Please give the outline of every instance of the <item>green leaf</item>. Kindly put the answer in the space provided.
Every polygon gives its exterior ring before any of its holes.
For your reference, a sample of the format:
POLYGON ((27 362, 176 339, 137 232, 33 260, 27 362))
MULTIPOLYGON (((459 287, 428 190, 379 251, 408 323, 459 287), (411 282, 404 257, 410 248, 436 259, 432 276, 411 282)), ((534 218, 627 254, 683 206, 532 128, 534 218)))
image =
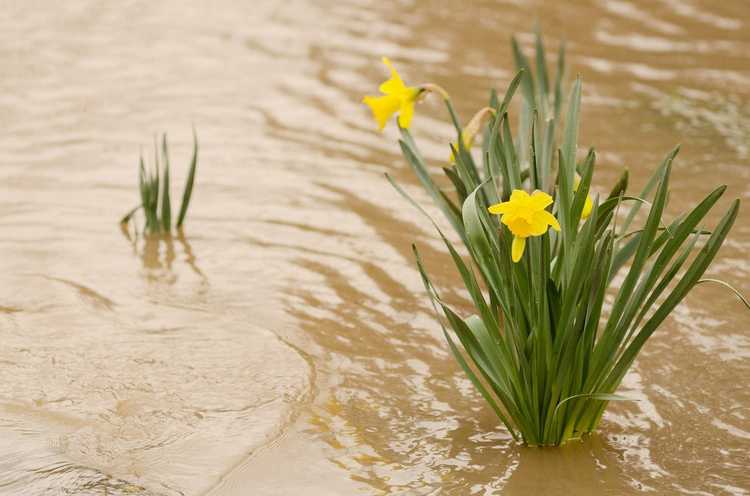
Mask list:
POLYGON ((452 208, 447 198, 433 181, 428 172, 425 164, 415 146, 408 130, 400 127, 403 139, 399 141, 403 154, 407 161, 414 171, 423 187, 431 196, 446 218, 451 224, 458 235, 465 241, 465 235, 463 226, 460 217, 455 214, 456 208, 452 208))
POLYGON ((176 225, 179 230, 182 226, 186 216, 191 199, 192 192, 194 184, 196 167, 198 158, 198 142, 195 128, 193 128, 193 141, 194 139, 193 153, 187 178, 183 192, 182 201, 176 225))
MULTIPOLYGON (((444 172, 454 186, 459 200, 459 204, 462 204, 468 194, 466 188, 464 184, 456 173, 452 168, 448 167, 443 167, 444 172)), ((448 200, 446 198, 447 203, 453 203, 448 200)))
POLYGON ((667 165, 663 170, 655 196, 654 204, 649 213, 644 230, 640 237, 631 267, 616 297, 606 326, 603 332, 602 337, 595 349, 592 364, 596 372, 612 357, 612 351, 618 344, 623 335, 624 331, 622 327, 617 327, 623 315, 630 296, 642 272, 650 252, 652 242, 657 232, 664 208, 666 203, 672 159, 675 155, 669 155, 666 160, 667 165))
POLYGON ((571 400, 580 398, 584 398, 592 400, 603 401, 639 401, 639 400, 618 395, 609 393, 585 393, 581 394, 578 394, 567 397, 558 403, 553 413, 553 418, 557 413, 558 409, 565 403, 571 400))
POLYGON ((750 303, 748 300, 740 291, 730 284, 722 280, 710 278, 705 278, 700 280, 695 284, 707 283, 711 283, 718 284, 727 288, 735 294, 745 306, 750 310, 750 303))
MULTIPOLYGON (((672 161, 679 151, 680 147, 678 144, 668 155, 667 158, 661 164, 652 174, 643 189, 638 196, 639 198, 646 199, 657 184, 665 169, 668 163, 672 161)), ((621 227, 621 232, 626 232, 629 228, 640 209, 641 205, 637 204, 634 204, 621 227)))
POLYGON ((502 119, 502 139, 499 143, 503 151, 504 161, 507 168, 510 181, 510 185, 512 189, 518 189, 522 188, 521 173, 520 163, 516 153, 512 135, 507 117, 502 119))
POLYGON ((162 152, 164 163, 162 198, 161 212, 162 220, 162 228, 168 234, 171 230, 171 213, 170 190, 169 161, 167 141, 167 136, 165 133, 162 138, 162 152))
POLYGON ((736 218, 739 207, 739 200, 735 200, 695 259, 672 291, 657 309, 626 349, 604 383, 606 389, 610 389, 620 382, 643 345, 663 321, 687 294, 701 277, 723 243, 736 218))
POLYGON ((139 206, 141 205, 137 206, 132 209, 121 218, 120 223, 121 224, 127 224, 135 213, 140 209, 143 207, 139 206))
POLYGON ((528 59, 523 53, 515 37, 511 37, 512 50, 517 69, 522 76, 522 86, 524 98, 527 101, 530 108, 535 108, 536 106, 534 102, 534 82, 528 59))
MULTIPOLYGON (((438 318, 444 335, 448 343, 452 353, 475 387, 492 408, 495 413, 511 434, 514 439, 518 440, 515 430, 499 407, 495 399, 485 387, 468 364, 456 346, 446 329, 441 320, 438 318)), ((436 312, 437 312, 436 301, 444 310, 448 309, 440 301, 438 296, 433 287, 425 270, 419 252, 414 244, 412 248, 420 275, 426 290, 436 312)), ((491 382, 491 378, 485 374, 484 378, 491 382)), ((463 326, 459 325, 459 332, 463 330, 463 326)), ((515 409, 511 408, 517 416, 519 416, 515 409)), ((466 338, 466 333, 462 333, 466 338)), ((480 367, 479 371, 484 371, 480 367)), ((475 362, 478 368, 480 366, 475 362)), ((502 391, 498 392, 502 395, 502 391)))
POLYGON ((565 73, 565 43, 561 42, 558 54, 558 60, 555 87, 554 110, 554 116, 555 122, 559 120, 562 104, 562 83, 565 73))
POLYGON ((579 76, 575 81, 568 100, 568 109, 564 125, 562 147, 562 154, 565 160, 566 168, 560 167, 560 174, 565 174, 567 183, 572 185, 574 180, 579 123, 581 96, 581 79, 579 76))

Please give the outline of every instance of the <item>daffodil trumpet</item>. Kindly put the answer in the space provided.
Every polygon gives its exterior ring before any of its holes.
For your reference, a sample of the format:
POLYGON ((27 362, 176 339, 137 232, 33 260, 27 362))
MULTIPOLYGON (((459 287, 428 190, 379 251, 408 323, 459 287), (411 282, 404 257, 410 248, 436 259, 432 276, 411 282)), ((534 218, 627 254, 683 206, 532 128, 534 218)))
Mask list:
MULTIPOLYGON (((719 186, 689 210, 667 221, 665 211, 676 148, 665 157, 639 195, 627 194, 628 176, 626 172, 602 201, 589 195, 597 155, 591 150, 581 164, 579 177, 576 162, 582 80, 573 82, 564 106, 562 99, 563 52, 555 79, 546 68, 544 51, 540 47, 534 66, 545 71, 536 82, 531 66, 514 39, 514 53, 519 71, 501 101, 493 91, 488 104, 462 130, 449 98, 444 98, 458 136, 449 146, 454 153, 470 150, 478 133, 484 133, 482 161, 478 164, 470 153, 455 157, 455 167, 442 167, 456 191, 445 191, 406 127, 401 123, 400 145, 407 163, 466 248, 459 251, 430 217, 462 279, 473 310, 463 315, 446 303, 428 274, 426 264, 413 244, 418 270, 433 306, 444 317, 438 319, 455 360, 513 438, 529 446, 556 446, 583 438, 598 428, 609 402, 629 399, 615 393, 647 340, 703 276, 736 220, 740 201, 733 201, 712 230, 699 228, 708 218, 727 187, 719 186), (511 132, 507 110, 522 81, 521 118, 515 135, 511 132), (551 102, 554 118, 548 119, 535 112, 538 102, 551 102), (643 222, 635 235, 623 236, 636 219, 643 222), (646 216, 637 216, 641 207, 649 209, 646 216), (624 220, 618 214, 627 204, 624 220)), ((409 96, 408 86, 395 84, 380 89, 409 96)), ((392 114, 411 101, 405 97, 392 105, 392 114)), ((391 179, 398 192, 430 216, 391 179)))

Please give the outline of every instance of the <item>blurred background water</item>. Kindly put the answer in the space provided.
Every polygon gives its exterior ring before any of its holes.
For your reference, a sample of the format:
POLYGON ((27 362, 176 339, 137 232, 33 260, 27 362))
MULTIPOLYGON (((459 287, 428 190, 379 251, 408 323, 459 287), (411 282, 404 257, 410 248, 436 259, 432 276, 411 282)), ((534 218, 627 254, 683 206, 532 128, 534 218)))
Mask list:
MULTIPOLYGON (((506 1, 177 2, 2 1, 0 14, 0 493, 12 495, 233 494, 578 494, 750 494, 749 316, 733 296, 720 287, 699 286, 655 335, 624 382, 622 392, 641 401, 611 405, 598 436, 555 451, 516 447, 450 356, 414 268, 409 244, 415 240, 449 300, 462 307, 462 286, 436 236, 382 178, 388 171, 425 205, 430 205, 397 150, 395 129, 379 134, 360 100, 385 78, 380 56, 390 56, 408 83, 437 82, 450 92, 464 121, 485 104, 491 86, 503 91, 514 73, 508 40, 514 32, 529 50, 533 25, 538 21, 553 57, 562 39, 568 44, 568 83, 577 72, 585 80, 581 147, 596 146, 599 156, 595 187, 604 193, 627 166, 636 190, 669 149, 681 142, 668 212, 678 214, 719 184, 728 183, 727 198, 750 198, 750 5, 745 1, 656 0, 506 1), (201 145, 196 188, 184 235, 169 242, 126 238, 116 222, 136 201, 136 164, 140 149, 149 155, 154 134, 169 132, 176 185, 183 181, 190 155, 193 123, 201 145)), ((710 272, 750 294, 750 215, 745 207, 710 272)), ((451 128, 438 101, 420 105, 412 127, 423 150, 435 166, 445 163, 451 128)))

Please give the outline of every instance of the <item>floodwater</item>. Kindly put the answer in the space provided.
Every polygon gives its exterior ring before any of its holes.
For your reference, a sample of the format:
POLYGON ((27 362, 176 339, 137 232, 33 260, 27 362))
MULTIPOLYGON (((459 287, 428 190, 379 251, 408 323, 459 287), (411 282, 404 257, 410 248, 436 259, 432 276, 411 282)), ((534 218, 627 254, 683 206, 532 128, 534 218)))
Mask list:
MULTIPOLYGON (((382 178, 387 170, 425 205, 429 204, 399 153, 393 128, 380 135, 359 100, 385 77, 380 56, 390 55, 408 82, 436 82, 451 92, 464 121, 485 103, 490 86, 504 89, 513 74, 508 38, 516 31, 527 49, 535 19, 541 24, 551 53, 566 38, 570 76, 580 72, 585 82, 581 147, 598 147, 597 188, 605 192, 626 165, 637 186, 675 143, 684 145, 675 166, 670 213, 679 213, 721 183, 730 184, 722 208, 735 196, 750 200, 750 4, 745 0, 628 0, 557 2, 330 1, 100 2, 85 0, 50 2, 0 0, 0 493, 11 495, 333 495, 376 494, 433 495, 631 494, 750 495, 750 317, 732 294, 717 286, 699 286, 650 341, 620 391, 641 401, 612 404, 596 437, 559 449, 529 449, 515 445, 451 358, 415 271, 409 244, 415 240, 440 287, 463 309, 461 283, 433 232, 382 178), (136 201, 136 162, 140 148, 149 155, 154 133, 169 132, 176 185, 181 185, 190 154, 193 123, 201 143, 198 177, 184 237, 165 240, 126 237, 116 222, 136 201)), ((750 295, 750 211, 746 205, 710 272, 750 295)), ((413 126, 422 148, 437 166, 446 158, 450 128, 440 104, 430 100, 419 107, 413 126)))

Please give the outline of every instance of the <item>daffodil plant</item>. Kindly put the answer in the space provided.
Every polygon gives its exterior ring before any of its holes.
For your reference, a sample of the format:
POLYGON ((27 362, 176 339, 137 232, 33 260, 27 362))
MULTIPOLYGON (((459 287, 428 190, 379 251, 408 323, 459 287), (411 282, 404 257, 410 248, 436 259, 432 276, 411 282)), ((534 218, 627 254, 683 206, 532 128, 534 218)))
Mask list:
MULTIPOLYGON (((450 144, 451 160, 443 167, 447 180, 434 179, 409 130, 417 98, 428 93, 434 85, 407 87, 388 60, 391 76, 380 88, 385 96, 365 98, 381 130, 397 114, 403 155, 461 240, 471 261, 465 260, 433 220, 434 224, 459 272, 474 307, 473 315, 461 315, 444 301, 430 278, 417 249, 413 246, 418 268, 454 357, 514 438, 530 445, 558 445, 596 430, 609 401, 624 399, 614 393, 646 341, 700 279, 724 241, 737 215, 740 200, 734 200, 711 232, 702 228, 706 216, 725 191, 724 185, 715 189, 694 207, 670 220, 665 217, 672 165, 678 149, 669 152, 638 196, 627 194, 628 175, 626 170, 607 196, 590 192, 596 157, 593 148, 578 162, 578 138, 581 80, 575 80, 564 107, 561 88, 564 70, 564 49, 559 50, 556 80, 551 86, 541 37, 537 35, 535 72, 514 39, 513 47, 519 72, 500 101, 493 91, 488 106, 464 128, 460 126, 447 94, 441 90, 456 131, 456 140, 450 144), (522 89, 519 128, 514 138, 507 109, 519 85, 522 89), (481 161, 475 162, 471 149, 481 136, 481 161), (612 284, 619 273, 621 284, 612 284), (632 228, 637 219, 644 224, 632 228)), ((416 207, 427 214, 389 177, 395 188, 416 207)))
MULTIPOLYGON (((170 190, 170 168, 167 138, 165 133, 161 141, 161 151, 158 144, 154 143, 154 164, 152 170, 147 170, 142 154, 139 161, 139 182, 140 204, 131 210, 119 222, 125 227, 139 210, 143 210, 145 221, 143 231, 148 234, 170 234, 172 227, 172 212, 170 190)), ((193 153, 186 181, 183 192, 181 205, 175 225, 177 229, 181 229, 185 220, 192 195, 198 156, 198 146, 197 137, 193 129, 193 153)))

